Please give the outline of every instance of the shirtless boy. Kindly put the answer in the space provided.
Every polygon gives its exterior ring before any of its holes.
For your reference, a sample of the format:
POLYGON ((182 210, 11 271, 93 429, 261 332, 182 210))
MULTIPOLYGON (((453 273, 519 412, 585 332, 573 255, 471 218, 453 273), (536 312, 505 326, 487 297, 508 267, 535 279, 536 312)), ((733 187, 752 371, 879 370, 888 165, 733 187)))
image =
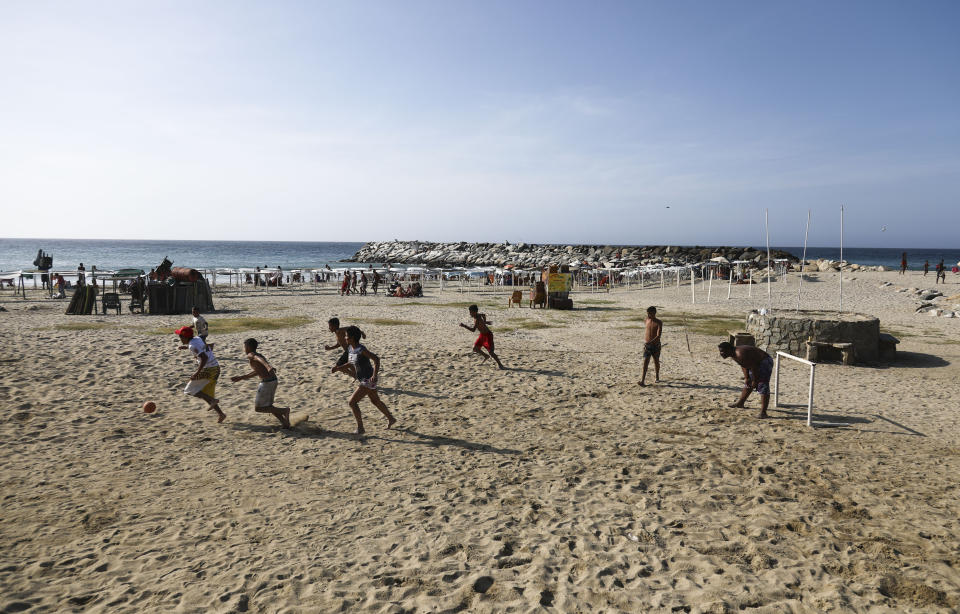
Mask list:
POLYGON ((724 342, 717 345, 722 358, 731 358, 742 367, 745 382, 738 402, 728 405, 732 408, 743 408, 746 400, 754 388, 761 396, 761 410, 757 418, 768 418, 767 411, 770 395, 770 388, 769 383, 774 365, 773 360, 767 353, 754 346, 742 345, 734 347, 730 342, 724 342))
POLYGON ((216 385, 220 372, 219 364, 210 348, 200 339, 194 336, 194 330, 188 326, 183 326, 175 331, 183 344, 187 346, 197 362, 198 366, 196 371, 191 377, 184 390, 184 394, 202 399, 207 402, 210 410, 214 410, 218 415, 218 423, 222 423, 226 417, 219 406, 219 400, 214 398, 216 385))
POLYGON ((460 322, 460 326, 472 332, 479 330, 479 335, 473 347, 473 351, 483 356, 483 362, 492 357, 497 364, 499 369, 505 369, 494 350, 494 343, 493 334, 487 325, 492 324, 483 313, 479 313, 477 305, 472 305, 468 308, 470 316, 474 319, 474 326, 469 326, 460 322), (487 348, 489 355, 484 352, 482 348, 487 348))
POLYGON ((662 321, 656 318, 656 307, 650 306, 647 310, 647 318, 645 322, 645 337, 643 357, 642 374, 639 384, 641 387, 646 386, 645 381, 649 363, 651 358, 653 358, 655 369, 655 381, 660 382, 659 376, 660 364, 659 360, 661 349, 662 321))
POLYGON ((231 381, 236 382, 256 377, 260 379, 255 400, 255 411, 261 413, 269 413, 277 418, 283 428, 287 429, 291 428, 289 420, 290 408, 278 408, 273 405, 278 382, 275 368, 270 365, 262 354, 257 353, 258 341, 252 337, 243 342, 244 352, 253 371, 244 375, 231 377, 231 381))
MULTIPOLYGON (((340 320, 335 317, 328 320, 328 327, 331 332, 335 334, 336 340, 333 345, 323 346, 328 351, 337 349, 338 347, 343 349, 343 353, 336 364, 338 367, 348 363, 349 345, 347 337, 347 329, 340 326, 340 320)), ((360 330, 361 338, 365 339, 366 335, 360 330)))

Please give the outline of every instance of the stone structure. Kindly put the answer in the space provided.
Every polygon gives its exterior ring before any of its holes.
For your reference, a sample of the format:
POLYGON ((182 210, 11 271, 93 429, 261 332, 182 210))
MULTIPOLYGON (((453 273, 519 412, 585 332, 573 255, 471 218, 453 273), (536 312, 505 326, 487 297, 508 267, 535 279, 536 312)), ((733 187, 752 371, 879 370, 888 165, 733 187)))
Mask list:
POLYGON ((755 310, 747 315, 746 329, 756 337, 757 346, 772 354, 776 351, 783 351, 803 358, 806 354, 806 343, 809 338, 819 342, 838 343, 853 343, 856 362, 879 362, 879 318, 862 314, 803 310, 798 312, 790 311, 779 311, 763 314, 755 310))
MULTIPOLYGON (((434 243, 414 241, 367 242, 348 262, 415 264, 439 267, 470 266, 503 266, 509 264, 526 268, 541 268, 550 264, 605 267, 631 267, 649 264, 683 265, 705 262, 720 255, 731 261, 738 260, 751 262, 755 268, 766 267, 766 251, 739 247, 707 247, 567 245, 491 243, 434 243)), ((798 258, 787 252, 775 250, 771 252, 772 258, 786 258, 796 263, 798 258)))

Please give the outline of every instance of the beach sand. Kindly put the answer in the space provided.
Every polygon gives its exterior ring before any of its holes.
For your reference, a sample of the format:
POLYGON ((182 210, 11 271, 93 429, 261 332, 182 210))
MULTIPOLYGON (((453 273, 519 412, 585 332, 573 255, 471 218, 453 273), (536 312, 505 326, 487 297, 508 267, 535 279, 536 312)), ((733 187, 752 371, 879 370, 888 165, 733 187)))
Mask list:
MULTIPOLYGON (((758 398, 751 397, 745 410, 731 409, 742 381, 738 366, 717 356, 718 332, 766 302, 766 286, 736 287, 729 302, 723 284, 714 285, 711 304, 690 304, 689 288, 574 294, 575 312, 506 309, 507 296, 436 291, 416 300, 284 291, 218 291, 210 332, 223 372, 217 391, 228 420, 220 426, 202 401, 181 394, 194 365, 173 334, 150 334, 190 322, 188 316, 65 316, 65 302, 6 300, 0 323, 5 350, 0 358, 2 524, 0 528, 0 609, 5 612, 539 612, 954 612, 960 608, 960 320, 915 315, 913 298, 879 283, 926 287, 918 276, 860 272, 844 279, 844 308, 881 317, 881 327, 901 338, 899 361, 890 367, 818 365, 815 410, 820 420, 847 423, 834 428, 806 428, 806 367, 786 365, 781 386, 788 408, 757 421, 758 398), (361 403, 368 438, 358 442, 347 401, 354 383, 329 371, 339 354, 322 350, 332 339, 325 321, 335 315, 366 330, 368 348, 382 357, 381 395, 400 421, 394 430, 368 401, 361 403), (253 412, 254 382, 229 383, 229 377, 247 372, 240 342, 253 335, 280 375, 277 403, 310 418, 283 432, 271 416, 253 412), (652 303, 665 319, 662 383, 639 389, 643 310, 652 303), (504 372, 470 354, 474 335, 458 327, 475 301, 492 321, 504 372), (218 335, 218 321, 256 317, 306 325, 218 335), (149 399, 160 408, 148 416, 140 408, 149 399)), ((804 286, 804 307, 830 309, 836 304, 836 274, 826 273, 804 286)), ((797 283, 774 284, 774 306, 794 307, 797 283)), ((946 295, 960 293, 952 276, 946 295)))

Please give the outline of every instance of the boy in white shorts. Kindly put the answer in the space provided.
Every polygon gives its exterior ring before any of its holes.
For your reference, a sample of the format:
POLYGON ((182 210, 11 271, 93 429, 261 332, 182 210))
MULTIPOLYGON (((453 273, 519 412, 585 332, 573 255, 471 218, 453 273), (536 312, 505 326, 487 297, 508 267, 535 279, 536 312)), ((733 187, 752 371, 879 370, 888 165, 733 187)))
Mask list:
POLYGON ((226 417, 219 406, 219 401, 215 397, 215 387, 220 374, 220 366, 211 349, 200 339, 194 336, 194 330, 188 326, 184 326, 175 331, 181 341, 191 352, 198 364, 197 370, 191 377, 184 390, 184 394, 202 399, 208 403, 209 409, 218 412, 218 423, 222 423, 226 417))
POLYGON ((244 375, 231 377, 231 381, 236 382, 254 377, 260 377, 255 400, 255 411, 262 413, 270 413, 280 421, 282 427, 287 429, 291 428, 289 420, 290 408, 278 408, 273 405, 278 381, 275 368, 270 365, 262 354, 257 353, 258 341, 252 337, 244 341, 243 347, 253 372, 244 375))

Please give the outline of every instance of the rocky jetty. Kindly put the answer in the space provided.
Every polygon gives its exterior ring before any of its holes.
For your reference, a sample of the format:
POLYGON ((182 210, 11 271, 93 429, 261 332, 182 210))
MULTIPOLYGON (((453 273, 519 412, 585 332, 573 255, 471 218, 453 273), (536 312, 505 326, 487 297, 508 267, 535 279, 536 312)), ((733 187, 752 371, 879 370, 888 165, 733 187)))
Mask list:
MULTIPOLYGON (((753 262, 756 267, 766 266, 766 251, 740 247, 628 246, 588 245, 559 245, 516 243, 440 243, 413 241, 368 242, 347 262, 412 264, 439 267, 501 266, 512 265, 517 267, 536 268, 551 264, 574 264, 608 268, 631 267, 654 264, 681 265, 704 262, 720 255, 730 261, 745 260, 753 262)), ((786 258, 793 262, 799 261, 793 254, 775 249, 771 254, 773 258, 786 258)))

